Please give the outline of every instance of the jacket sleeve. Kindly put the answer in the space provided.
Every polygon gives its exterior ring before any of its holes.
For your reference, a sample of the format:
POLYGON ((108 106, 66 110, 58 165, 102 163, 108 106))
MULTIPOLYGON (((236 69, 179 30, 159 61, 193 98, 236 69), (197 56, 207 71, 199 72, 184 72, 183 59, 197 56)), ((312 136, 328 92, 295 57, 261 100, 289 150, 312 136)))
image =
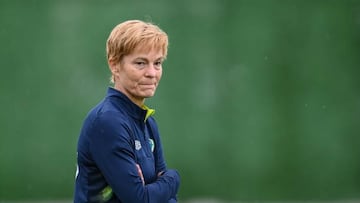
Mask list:
POLYGON ((156 174, 158 174, 158 173, 166 170, 166 162, 163 154, 163 150, 159 133, 155 119, 153 117, 149 117, 148 119, 148 123, 147 124, 149 129, 151 133, 151 137, 154 141, 155 143, 154 156, 155 160, 156 174))
POLYGON ((154 182, 144 186, 136 168, 135 156, 133 144, 131 140, 131 130, 122 122, 120 116, 113 112, 106 112, 95 120, 89 145, 93 159, 102 172, 104 177, 115 194, 122 202, 133 203, 131 202, 144 203, 167 203, 177 192, 179 185, 179 174, 174 170, 168 170, 154 182))
MULTIPOLYGON (((167 170, 166 163, 163 152, 162 144, 159 131, 155 120, 153 117, 149 117, 148 120, 148 126, 150 130, 151 134, 151 138, 154 139, 155 144, 155 148, 154 155, 155 160, 156 174, 157 174, 160 172, 164 172, 167 170)), ((169 203, 175 203, 177 202, 177 198, 176 195, 178 194, 174 194, 169 201, 169 203)))

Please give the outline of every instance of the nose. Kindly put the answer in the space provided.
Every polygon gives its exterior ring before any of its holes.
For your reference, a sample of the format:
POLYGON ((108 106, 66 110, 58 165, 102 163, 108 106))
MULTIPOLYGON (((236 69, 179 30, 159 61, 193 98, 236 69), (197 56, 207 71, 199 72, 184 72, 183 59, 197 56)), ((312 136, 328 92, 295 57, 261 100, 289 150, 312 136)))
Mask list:
POLYGON ((156 75, 157 70, 156 69, 154 65, 149 65, 146 70, 145 75, 147 77, 155 77, 156 75))

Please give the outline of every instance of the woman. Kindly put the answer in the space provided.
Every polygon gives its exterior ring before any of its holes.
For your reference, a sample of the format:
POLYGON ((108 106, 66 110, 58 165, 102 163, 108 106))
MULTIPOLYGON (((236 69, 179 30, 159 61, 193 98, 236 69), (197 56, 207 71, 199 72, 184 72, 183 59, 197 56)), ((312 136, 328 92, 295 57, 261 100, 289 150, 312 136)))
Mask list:
POLYGON ((162 64, 167 55, 168 37, 159 27, 153 24, 137 20, 130 20, 117 25, 112 31, 107 41, 107 60, 112 75, 111 80, 115 86, 108 88, 106 97, 90 111, 84 122, 78 142, 78 149, 76 181, 74 203, 92 202, 127 203, 134 202, 138 203, 145 202, 161 203, 176 202, 176 196, 180 182, 178 171, 171 169, 167 169, 163 155, 161 143, 157 125, 152 115, 155 111, 144 104, 146 98, 153 97, 162 75, 162 64))

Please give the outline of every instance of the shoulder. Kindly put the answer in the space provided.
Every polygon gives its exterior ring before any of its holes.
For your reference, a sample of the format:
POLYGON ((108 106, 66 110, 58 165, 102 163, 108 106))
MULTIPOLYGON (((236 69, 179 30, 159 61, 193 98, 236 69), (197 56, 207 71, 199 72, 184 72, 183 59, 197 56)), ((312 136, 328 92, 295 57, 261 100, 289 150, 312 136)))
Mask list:
POLYGON ((130 125, 129 123, 130 121, 130 117, 121 112, 117 111, 104 111, 100 113, 99 113, 94 120, 93 125, 96 128, 101 128, 102 131, 118 132, 127 131, 130 125))
POLYGON ((106 99, 105 99, 97 105, 89 112, 85 122, 86 123, 87 133, 91 136, 99 136, 100 133, 103 136, 110 136, 119 135, 127 137, 128 133, 129 135, 130 118, 125 112, 120 109, 116 108, 106 99))
POLYGON ((132 143, 134 142, 133 137, 134 137, 133 132, 129 123, 129 118, 125 115, 119 112, 115 111, 104 111, 97 115, 92 124, 91 131, 88 131, 88 134, 90 146, 95 152, 104 148, 104 147, 112 150, 122 148, 131 149, 134 144, 132 143))
POLYGON ((107 125, 105 124, 112 125, 117 125, 122 124, 128 122, 129 119, 125 112, 120 109, 115 107, 111 101, 107 98, 106 98, 98 104, 93 108, 92 108, 88 114, 87 119, 89 119, 93 121, 93 125, 99 125, 97 124, 107 125))

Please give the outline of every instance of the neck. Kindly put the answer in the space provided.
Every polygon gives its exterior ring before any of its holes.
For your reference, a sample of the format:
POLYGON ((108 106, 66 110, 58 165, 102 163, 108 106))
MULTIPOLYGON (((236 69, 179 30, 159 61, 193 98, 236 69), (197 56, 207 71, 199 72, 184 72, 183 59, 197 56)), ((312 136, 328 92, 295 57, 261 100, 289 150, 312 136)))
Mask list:
POLYGON ((115 85, 114 88, 115 89, 121 92, 125 95, 135 104, 141 108, 143 107, 145 102, 145 98, 134 97, 134 96, 130 94, 122 88, 120 88, 115 85))

